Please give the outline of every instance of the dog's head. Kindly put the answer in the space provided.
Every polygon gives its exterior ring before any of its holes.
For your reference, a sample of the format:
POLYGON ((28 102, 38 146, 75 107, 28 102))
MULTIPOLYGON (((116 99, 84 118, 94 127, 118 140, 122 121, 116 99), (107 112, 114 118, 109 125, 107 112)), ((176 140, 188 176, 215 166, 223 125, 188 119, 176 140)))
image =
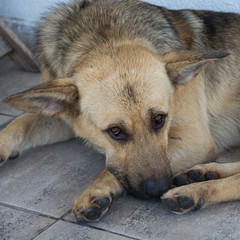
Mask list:
POLYGON ((106 157, 106 165, 130 193, 143 198, 158 197, 169 189, 171 171, 169 161, 167 157, 168 135, 174 111, 173 95, 175 90, 189 81, 200 71, 206 62, 226 56, 224 53, 214 52, 179 51, 169 53, 163 56, 158 56, 140 45, 125 44, 91 53, 87 59, 77 67, 73 77, 60 79, 47 83, 23 93, 18 94, 7 99, 7 103, 24 111, 43 114, 68 119, 77 135, 86 139, 97 148, 104 150, 106 157))

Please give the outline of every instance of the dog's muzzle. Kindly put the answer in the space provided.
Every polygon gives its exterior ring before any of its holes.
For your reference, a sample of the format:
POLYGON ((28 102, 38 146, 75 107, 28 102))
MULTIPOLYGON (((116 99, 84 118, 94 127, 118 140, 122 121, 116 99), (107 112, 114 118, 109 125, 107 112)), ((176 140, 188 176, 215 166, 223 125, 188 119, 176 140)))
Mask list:
POLYGON ((170 179, 167 177, 165 177, 163 178, 155 180, 153 179, 148 179, 142 182, 140 186, 141 186, 140 190, 142 190, 148 197, 153 198, 157 198, 161 196, 166 192, 169 190, 170 186, 170 179))
POLYGON ((118 171, 117 172, 115 168, 108 168, 110 171, 118 180, 129 193, 134 196, 142 199, 146 199, 157 198, 161 197, 164 193, 168 191, 170 187, 170 183, 171 179, 170 176, 164 176, 157 178, 149 178, 145 180, 142 180, 137 186, 135 183, 133 187, 131 183, 131 182, 124 173, 118 171))

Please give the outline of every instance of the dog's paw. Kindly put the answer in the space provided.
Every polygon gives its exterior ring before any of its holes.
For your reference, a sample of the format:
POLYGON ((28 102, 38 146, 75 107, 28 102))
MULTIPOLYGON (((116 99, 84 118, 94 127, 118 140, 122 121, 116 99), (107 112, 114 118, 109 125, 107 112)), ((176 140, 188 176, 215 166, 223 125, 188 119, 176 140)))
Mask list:
POLYGON ((92 192, 87 190, 74 202, 73 213, 74 213, 77 220, 78 221, 89 221, 94 222, 92 221, 97 221, 108 211, 111 204, 113 200, 113 194, 107 194, 105 195, 98 191, 92 192))
POLYGON ((19 151, 13 150, 11 148, 11 144, 8 145, 7 142, 1 141, 1 137, 0 140, 0 166, 1 166, 9 159, 14 159, 18 157, 19 155, 19 151))
POLYGON ((18 151, 15 151, 11 154, 2 154, 4 153, 0 154, 0 166, 3 166, 7 161, 9 159, 11 160, 16 158, 20 155, 18 151))
POLYGON ((198 165, 187 171, 180 173, 179 173, 172 178, 172 187, 177 187, 190 184, 196 182, 200 182, 205 181, 218 179, 219 177, 219 176, 216 171, 214 171, 210 170, 210 166, 211 166, 216 163, 209 163, 211 164, 206 164, 198 165))
POLYGON ((178 187, 170 190, 161 197, 162 200, 165 207, 166 208, 172 212, 180 214, 186 213, 193 210, 198 210, 204 206, 204 197, 199 190, 199 188, 194 189, 194 185, 199 184, 197 183, 187 186, 178 187))
POLYGON ((21 143, 21 139, 22 137, 20 133, 15 130, 17 129, 13 129, 9 126, 5 127, 0 133, 0 166, 4 164, 8 159, 13 159, 19 156, 20 152, 21 152, 19 148, 19 143, 21 143))

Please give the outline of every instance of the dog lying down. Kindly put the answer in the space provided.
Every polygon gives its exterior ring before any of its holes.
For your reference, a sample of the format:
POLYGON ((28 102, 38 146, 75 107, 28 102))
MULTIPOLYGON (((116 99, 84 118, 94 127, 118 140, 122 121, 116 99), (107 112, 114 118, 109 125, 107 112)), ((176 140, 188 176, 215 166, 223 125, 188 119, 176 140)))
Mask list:
POLYGON ((43 85, 7 98, 5 102, 28 113, 17 118, 0 133, 0 149, 1 161, 4 162, 16 152, 21 152, 31 147, 64 141, 74 137, 82 137, 106 155, 106 168, 92 185, 75 201, 73 209, 77 219, 92 221, 99 220, 108 210, 114 198, 121 195, 124 190, 137 197, 148 199, 153 198, 161 198, 166 208, 174 213, 184 213, 216 203, 240 199, 240 162, 220 164, 214 162, 220 153, 227 149, 240 144, 240 16, 236 14, 186 10, 174 11, 134 0, 92 0, 59 5, 43 19, 38 34, 38 57, 41 68, 43 85))

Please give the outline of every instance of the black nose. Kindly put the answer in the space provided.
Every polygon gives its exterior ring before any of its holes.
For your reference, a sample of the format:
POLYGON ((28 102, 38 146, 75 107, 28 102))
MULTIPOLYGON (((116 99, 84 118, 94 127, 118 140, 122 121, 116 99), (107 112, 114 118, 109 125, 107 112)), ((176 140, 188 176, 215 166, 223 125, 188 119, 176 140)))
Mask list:
POLYGON ((142 189, 143 191, 148 197, 153 198, 159 197, 165 193, 166 192, 167 192, 170 186, 170 179, 167 177, 163 177, 165 178, 155 179, 148 179, 142 182, 142 189))

